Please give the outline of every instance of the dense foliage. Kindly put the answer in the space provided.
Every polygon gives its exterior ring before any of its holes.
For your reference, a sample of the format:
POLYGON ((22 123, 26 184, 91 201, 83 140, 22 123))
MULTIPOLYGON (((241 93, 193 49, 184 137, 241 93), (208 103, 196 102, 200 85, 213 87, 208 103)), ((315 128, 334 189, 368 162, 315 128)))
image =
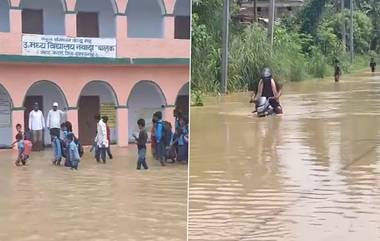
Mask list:
MULTIPOLYGON (((348 9, 342 11, 340 1, 328 0, 309 0, 302 10, 295 15, 282 20, 276 24, 273 51, 271 52, 267 35, 267 31, 261 24, 252 24, 247 27, 233 21, 231 22, 229 79, 228 86, 229 91, 238 91, 256 88, 260 70, 265 66, 271 66, 277 80, 284 81, 298 81, 314 77, 321 78, 332 74, 334 61, 339 60, 345 72, 349 72, 354 66, 350 64, 348 52, 349 48, 348 34, 350 30, 349 20, 350 14, 348 9), (345 21, 346 29, 347 47, 343 43, 342 26, 345 21)), ((192 88, 197 91, 197 97, 202 93, 215 93, 219 91, 220 81, 223 12, 223 0, 193 0, 192 59, 192 88)), ((380 51, 380 0, 355 0, 354 29, 354 43, 356 56, 355 63, 367 64, 369 55, 377 55, 380 51)), ((237 6, 233 4, 231 8, 232 16, 238 11, 237 6)), ((349 8, 349 1, 346 1, 345 6, 349 8)))

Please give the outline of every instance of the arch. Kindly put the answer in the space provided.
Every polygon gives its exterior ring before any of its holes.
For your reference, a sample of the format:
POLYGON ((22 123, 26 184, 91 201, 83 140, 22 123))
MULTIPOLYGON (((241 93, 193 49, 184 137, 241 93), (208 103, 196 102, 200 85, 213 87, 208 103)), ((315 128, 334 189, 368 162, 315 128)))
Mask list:
MULTIPOLYGON (((78 16, 80 16, 80 12, 85 12, 89 13, 90 12, 98 14, 98 26, 97 27, 99 32, 98 37, 109 38, 116 38, 116 23, 117 5, 115 0, 77 0, 75 8, 77 12, 79 12, 78 16)), ((82 36, 85 37, 87 36, 82 36)), ((88 36, 91 37, 93 36, 88 36)))
POLYGON ((12 114, 13 102, 11 96, 5 87, 0 83, 0 149, 9 147, 9 146, 12 142, 12 114), (7 103, 9 104, 7 107, 7 103))
POLYGON ((82 87, 78 101, 77 105, 78 109, 78 121, 79 137, 82 143, 86 145, 92 145, 94 136, 96 131, 96 122, 94 118, 95 115, 100 114, 103 116, 106 115, 109 117, 109 125, 111 133, 111 142, 114 143, 117 141, 117 115, 116 108, 119 104, 118 103, 118 99, 115 91, 111 84, 105 81, 99 80, 95 80, 87 83, 82 87))
POLYGON ((161 88, 156 82, 149 80, 140 80, 142 81, 138 81, 132 88, 127 101, 127 108, 131 107, 130 106, 130 103, 131 95, 135 89, 139 87, 139 85, 145 84, 143 83, 149 84, 155 88, 161 96, 165 107, 167 105, 167 101, 164 93, 161 88))
MULTIPOLYGON (((87 82, 82 88, 80 94, 81 96, 83 93, 83 91, 87 88, 91 87, 91 85, 99 85, 105 87, 106 91, 108 91, 108 93, 112 95, 113 101, 117 107, 119 104, 118 98, 115 90, 113 86, 108 82, 101 80, 94 80, 87 82)), ((79 103, 80 97, 79 95, 77 102, 77 107, 79 107, 79 103)))
MULTIPOLYGON (((68 102, 66 97, 60 86, 53 82, 49 80, 41 80, 37 81, 30 85, 25 94, 23 104, 24 109, 25 107, 24 116, 24 127, 27 127, 29 116, 30 111, 32 111, 34 103, 36 102, 40 104, 40 108, 44 115, 45 120, 48 113, 53 103, 56 102, 59 104, 59 109, 68 109, 68 102)), ((44 134, 44 144, 47 145, 51 144, 50 135, 47 131, 44 134)))
POLYGON ((48 35, 65 35, 65 18, 66 4, 64 0, 21 0, 20 4, 20 8, 25 9, 29 9, 38 10, 42 9, 43 13, 43 34, 48 35))
POLYGON ((186 116, 188 116, 189 110, 189 104, 190 100, 189 98, 190 92, 189 81, 182 86, 178 92, 176 99, 175 105, 176 109, 180 109, 185 115, 186 116))
POLYGON ((174 8, 174 15, 177 16, 190 16, 191 6, 191 1, 189 0, 176 0, 176 2, 174 8))
POLYGON ((128 37, 135 38, 163 38, 164 34, 164 15, 166 11, 165 6, 162 0, 158 0, 154 1, 150 0, 129 0, 127 6, 126 11, 126 15, 128 19, 127 24, 128 24, 127 31, 128 37))
POLYGON ((0 32, 9 32, 10 30, 10 5, 11 7, 9 0, 0 0, 0 32))
POLYGON ((132 142, 132 135, 138 133, 138 128, 136 123, 139 118, 145 119, 147 129, 151 128, 152 124, 152 114, 157 111, 162 111, 164 116, 165 109, 167 105, 167 101, 163 91, 158 84, 152 81, 147 80, 143 80, 136 83, 131 90, 129 94, 127 102, 128 114, 128 139, 132 142))

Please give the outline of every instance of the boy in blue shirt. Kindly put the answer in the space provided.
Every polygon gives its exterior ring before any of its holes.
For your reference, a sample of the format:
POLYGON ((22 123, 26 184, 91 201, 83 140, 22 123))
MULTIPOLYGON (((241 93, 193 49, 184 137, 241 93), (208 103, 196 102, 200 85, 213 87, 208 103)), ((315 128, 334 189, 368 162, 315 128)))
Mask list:
POLYGON ((156 122, 155 127, 156 133, 156 157, 159 162, 160 160, 161 165, 164 166, 165 166, 164 160, 165 158, 165 145, 163 136, 164 132, 164 128, 162 118, 162 112, 159 111, 155 113, 154 116, 156 122))
POLYGON ((68 153, 70 164, 71 169, 73 170, 73 169, 77 170, 80 161, 80 157, 79 153, 78 148, 74 140, 74 134, 70 132, 70 133, 67 134, 68 146, 68 153))

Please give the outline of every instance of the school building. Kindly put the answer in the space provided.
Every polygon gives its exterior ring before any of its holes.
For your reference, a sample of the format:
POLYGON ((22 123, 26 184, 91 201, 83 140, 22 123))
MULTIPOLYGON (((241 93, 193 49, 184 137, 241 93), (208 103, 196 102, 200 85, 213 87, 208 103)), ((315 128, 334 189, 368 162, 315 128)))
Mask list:
MULTIPOLYGON (((122 146, 127 146, 132 136, 137 131, 136 120, 145 117, 149 129, 153 112, 159 110, 164 113, 164 118, 173 122, 173 110, 177 107, 188 113, 189 95, 190 29, 190 0, 0 0, 0 147, 9 145, 16 135, 14 126, 18 123, 27 126, 29 113, 32 109, 33 103, 38 102, 46 117, 54 101, 59 103, 59 109, 67 109, 66 119, 73 123, 74 132, 80 139, 83 144, 92 144, 96 129, 95 114, 99 113, 109 116, 112 142, 122 146)), ((45 131, 45 144, 50 144, 49 134, 45 131)))

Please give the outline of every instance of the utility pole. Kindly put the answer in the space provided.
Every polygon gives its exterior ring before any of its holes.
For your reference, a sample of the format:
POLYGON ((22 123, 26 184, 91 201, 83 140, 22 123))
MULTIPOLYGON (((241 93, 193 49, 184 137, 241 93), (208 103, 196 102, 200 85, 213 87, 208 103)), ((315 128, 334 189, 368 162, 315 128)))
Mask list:
POLYGON ((341 0, 341 12, 343 17, 342 28, 342 40, 343 50, 345 54, 346 52, 346 45, 347 47, 346 38, 346 24, 345 7, 345 0, 341 0))
POLYGON ((270 39, 270 41, 271 51, 273 48, 274 30, 274 29, 275 5, 275 0, 270 0, 269 11, 269 22, 268 35, 270 39))
POLYGON ((253 0, 254 15, 254 22, 257 23, 258 22, 257 13, 257 0, 253 0))
POLYGON ((351 24, 350 31, 350 53, 351 63, 353 62, 354 56, 354 9, 353 0, 350 0, 350 7, 351 15, 351 19, 350 26, 351 24))
POLYGON ((224 0, 224 11, 223 32, 223 39, 222 60, 222 76, 221 91, 223 94, 227 94, 228 80, 228 64, 229 48, 228 50, 229 44, 229 22, 230 16, 229 1, 231 0, 224 0))

